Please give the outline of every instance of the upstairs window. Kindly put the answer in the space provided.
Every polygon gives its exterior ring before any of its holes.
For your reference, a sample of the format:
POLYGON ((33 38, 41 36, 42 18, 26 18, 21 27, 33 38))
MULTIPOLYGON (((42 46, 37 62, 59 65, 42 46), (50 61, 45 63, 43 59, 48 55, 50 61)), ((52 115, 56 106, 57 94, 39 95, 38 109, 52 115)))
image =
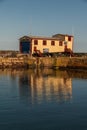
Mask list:
POLYGON ((34 40, 34 45, 38 45, 38 40, 34 40))
POLYGON ((63 46, 63 42, 61 41, 59 41, 59 46, 63 46))
POLYGON ((45 40, 43 40, 43 45, 47 45, 47 41, 45 40))
POLYGON ((54 46, 55 46, 55 41, 51 41, 51 45, 54 46))
POLYGON ((71 41, 71 36, 68 36, 68 41, 71 41))

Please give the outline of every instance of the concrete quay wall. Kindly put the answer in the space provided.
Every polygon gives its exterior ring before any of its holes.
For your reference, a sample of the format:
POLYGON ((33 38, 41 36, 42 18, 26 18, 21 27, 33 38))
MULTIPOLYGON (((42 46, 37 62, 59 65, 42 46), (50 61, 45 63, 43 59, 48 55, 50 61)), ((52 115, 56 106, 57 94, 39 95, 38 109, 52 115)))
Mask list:
POLYGON ((46 57, 42 58, 38 58, 38 62, 37 66, 50 68, 59 69, 63 68, 68 69, 87 69, 87 57, 61 57, 53 58, 46 57))
POLYGON ((11 57, 9 58, 5 57, 7 58, 0 58, 0 68, 35 68, 39 67, 39 68, 43 67, 46 68, 44 67, 48 68, 52 68, 57 69, 63 68, 67 69, 65 68, 76 69, 87 69, 87 57, 59 57, 55 58, 47 57, 33 57, 31 58, 27 57, 19 58, 15 58, 11 57))
POLYGON ((61 57, 56 59, 54 64, 54 68, 58 68, 56 67, 61 68, 75 69, 87 69, 87 57, 61 57))
POLYGON ((11 58, 3 57, 5 58, 0 58, 0 68, 21 68, 19 67, 23 68, 21 67, 26 67, 26 64, 24 59, 22 58, 13 58, 9 57, 11 58))
POLYGON ((74 69, 87 69, 87 57, 59 57, 57 58, 52 58, 48 60, 46 59, 42 59, 42 61, 44 65, 44 68, 46 66, 51 67, 57 69, 63 68, 74 69), (46 62, 46 60, 51 62, 47 63, 49 62, 46 62))

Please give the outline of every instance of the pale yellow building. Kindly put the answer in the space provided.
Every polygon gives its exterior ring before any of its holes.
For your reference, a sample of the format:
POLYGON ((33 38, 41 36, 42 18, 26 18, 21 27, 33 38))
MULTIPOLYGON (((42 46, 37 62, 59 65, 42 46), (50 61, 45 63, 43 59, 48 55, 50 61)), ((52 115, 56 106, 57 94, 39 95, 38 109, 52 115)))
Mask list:
POLYGON ((20 52, 23 53, 28 53, 32 54, 37 53, 41 54, 44 53, 50 53, 63 52, 67 50, 67 49, 71 49, 69 50, 73 51, 73 43, 74 37, 70 35, 56 34, 56 35, 51 36, 53 37, 47 37, 31 36, 25 36, 21 38, 20 39, 20 52))

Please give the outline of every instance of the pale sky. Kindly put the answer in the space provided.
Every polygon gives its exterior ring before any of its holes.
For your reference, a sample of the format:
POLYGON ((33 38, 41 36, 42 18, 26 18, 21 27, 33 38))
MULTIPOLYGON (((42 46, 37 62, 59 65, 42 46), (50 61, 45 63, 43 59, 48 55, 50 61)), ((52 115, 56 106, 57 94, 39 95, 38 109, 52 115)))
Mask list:
POLYGON ((19 50, 19 38, 25 35, 42 36, 44 36, 48 37, 58 33, 63 34, 75 35, 74 36, 74 52, 87 52, 87 0, 0 0, 0 50, 19 50))

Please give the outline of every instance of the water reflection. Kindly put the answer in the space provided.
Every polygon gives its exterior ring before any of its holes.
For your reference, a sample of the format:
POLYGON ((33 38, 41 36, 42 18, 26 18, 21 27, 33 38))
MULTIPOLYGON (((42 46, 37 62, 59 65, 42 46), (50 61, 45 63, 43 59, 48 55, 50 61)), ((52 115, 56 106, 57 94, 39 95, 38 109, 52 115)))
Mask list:
POLYGON ((0 120, 0 126, 1 130, 17 129, 18 130, 28 129, 32 130, 39 129, 47 129, 54 130, 52 129, 65 130, 72 130, 77 128, 78 130, 87 129, 87 100, 87 80, 83 80, 82 78, 87 79, 87 73, 85 70, 84 72, 80 71, 68 71, 63 70, 63 71, 47 69, 39 70, 0 70, 0 120), (80 79, 75 79, 78 78, 80 79))
POLYGON ((41 70, 41 69, 34 70, 30 69, 31 70, 0 70, 0 77, 2 77, 1 79, 5 78, 5 76, 9 80, 12 87, 11 86, 11 90, 13 90, 18 89, 19 97, 23 100, 25 100, 32 103, 32 104, 36 103, 53 102, 64 102, 68 101, 70 102, 72 98, 72 79, 75 78, 87 78, 87 72, 85 71, 71 71, 65 70, 61 71, 59 70, 45 69, 41 70), (12 86, 16 86, 16 88, 14 87, 12 86))
POLYGON ((43 70, 32 70, 24 71, 19 77, 19 88, 20 96, 22 97, 26 97, 30 99, 31 99, 31 103, 36 103, 47 102, 51 102, 55 100, 55 102, 59 102, 70 101, 72 97, 72 79, 68 77, 67 72, 65 71, 61 72, 63 71, 56 71, 49 69, 45 69, 43 70))

